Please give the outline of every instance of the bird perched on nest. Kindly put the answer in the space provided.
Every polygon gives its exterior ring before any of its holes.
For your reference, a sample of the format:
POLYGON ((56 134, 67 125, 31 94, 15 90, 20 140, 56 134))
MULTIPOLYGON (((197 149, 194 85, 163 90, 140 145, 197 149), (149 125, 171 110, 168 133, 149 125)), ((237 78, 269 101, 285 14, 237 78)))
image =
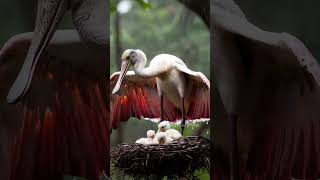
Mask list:
POLYGON ((149 66, 145 67, 147 60, 146 54, 142 51, 138 49, 128 49, 123 52, 121 59, 122 62, 121 71, 113 74, 110 78, 110 85, 113 87, 111 100, 112 126, 114 129, 120 121, 126 121, 129 117, 160 118, 160 121, 166 119, 170 121, 175 121, 181 118, 181 132, 183 132, 186 120, 191 120, 210 117, 209 109, 210 105, 209 96, 210 83, 206 76, 201 72, 197 72, 190 70, 182 60, 174 55, 166 54, 161 54, 154 57, 150 62, 149 66), (160 98, 160 102, 154 98, 157 93, 160 98), (127 71, 132 65, 133 71, 127 71), (177 113, 177 109, 180 110, 181 114, 177 113), (160 111, 158 110, 160 105, 160 111), (121 84, 123 84, 121 89, 121 84))
POLYGON ((147 138, 141 138, 135 141, 137 142, 134 143, 145 144, 155 144, 157 142, 155 138, 155 131, 153 130, 148 130, 147 133, 147 138))
POLYGON ((183 136, 179 133, 180 132, 174 129, 170 129, 170 123, 168 121, 164 121, 160 123, 159 122, 157 134, 161 132, 164 132, 168 138, 170 138, 174 140, 177 139, 181 138, 183 136))
POLYGON ((156 134, 156 138, 155 139, 157 140, 158 144, 168 144, 172 142, 173 140, 172 138, 168 136, 165 132, 159 132, 156 134))

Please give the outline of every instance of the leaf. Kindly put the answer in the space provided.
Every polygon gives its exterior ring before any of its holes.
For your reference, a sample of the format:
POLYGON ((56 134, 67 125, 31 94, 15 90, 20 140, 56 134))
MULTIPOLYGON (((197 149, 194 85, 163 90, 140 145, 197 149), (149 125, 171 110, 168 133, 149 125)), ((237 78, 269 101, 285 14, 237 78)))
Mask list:
POLYGON ((116 12, 117 8, 117 2, 115 0, 111 0, 110 3, 110 11, 112 14, 116 12))
POLYGON ((150 9, 152 7, 150 3, 145 0, 136 0, 138 4, 142 6, 144 9, 150 9))

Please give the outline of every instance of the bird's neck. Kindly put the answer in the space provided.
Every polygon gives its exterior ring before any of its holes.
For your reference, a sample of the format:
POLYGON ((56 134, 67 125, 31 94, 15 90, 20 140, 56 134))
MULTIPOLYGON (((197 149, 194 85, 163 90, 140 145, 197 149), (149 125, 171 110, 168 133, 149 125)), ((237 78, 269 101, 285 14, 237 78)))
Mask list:
POLYGON ((146 67, 145 69, 146 62, 142 61, 141 62, 134 64, 133 69, 136 74, 141 77, 145 78, 149 78, 149 76, 146 67))

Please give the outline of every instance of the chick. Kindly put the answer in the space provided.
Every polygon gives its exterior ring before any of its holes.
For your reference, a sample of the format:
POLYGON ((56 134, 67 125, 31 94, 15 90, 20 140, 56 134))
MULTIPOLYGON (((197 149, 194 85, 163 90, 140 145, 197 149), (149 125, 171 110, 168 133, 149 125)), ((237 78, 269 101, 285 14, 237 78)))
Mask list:
POLYGON ((173 140, 173 139, 167 136, 166 133, 162 132, 159 132, 156 134, 156 138, 159 144, 167 144, 172 142, 173 140))
POLYGON ((147 131, 147 135, 149 142, 149 144, 156 144, 157 142, 156 138, 155 137, 155 131, 153 130, 149 130, 147 131))
POLYGON ((174 129, 170 129, 170 123, 168 121, 164 121, 160 123, 159 123, 158 127, 158 131, 157 133, 161 132, 165 132, 167 137, 169 137, 174 140, 177 139, 181 138, 183 136, 179 133, 180 132, 174 129))
POLYGON ((139 138, 138 141, 137 139, 135 143, 144 144, 153 144, 155 140, 155 131, 153 130, 148 130, 147 133, 147 138, 139 138))
POLYGON ((142 144, 149 144, 149 139, 147 138, 139 138, 138 141, 137 139, 135 143, 142 144))

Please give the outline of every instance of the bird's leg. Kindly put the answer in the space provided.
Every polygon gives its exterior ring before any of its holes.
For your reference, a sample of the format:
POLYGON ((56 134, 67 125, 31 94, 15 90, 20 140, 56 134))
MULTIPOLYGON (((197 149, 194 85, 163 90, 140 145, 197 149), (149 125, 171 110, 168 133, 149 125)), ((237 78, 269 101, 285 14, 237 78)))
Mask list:
POLYGON ((182 99, 182 115, 181 130, 181 135, 183 136, 185 125, 185 116, 184 101, 184 96, 182 99))
POLYGON ((163 95, 160 95, 160 121, 161 123, 164 119, 163 110, 163 95))
POLYGON ((239 176, 238 155, 238 144, 237 127, 237 115, 233 113, 230 113, 228 116, 230 123, 231 137, 230 135, 231 149, 230 160, 231 168, 230 170, 231 174, 230 179, 233 180, 239 180, 240 177, 239 176))

